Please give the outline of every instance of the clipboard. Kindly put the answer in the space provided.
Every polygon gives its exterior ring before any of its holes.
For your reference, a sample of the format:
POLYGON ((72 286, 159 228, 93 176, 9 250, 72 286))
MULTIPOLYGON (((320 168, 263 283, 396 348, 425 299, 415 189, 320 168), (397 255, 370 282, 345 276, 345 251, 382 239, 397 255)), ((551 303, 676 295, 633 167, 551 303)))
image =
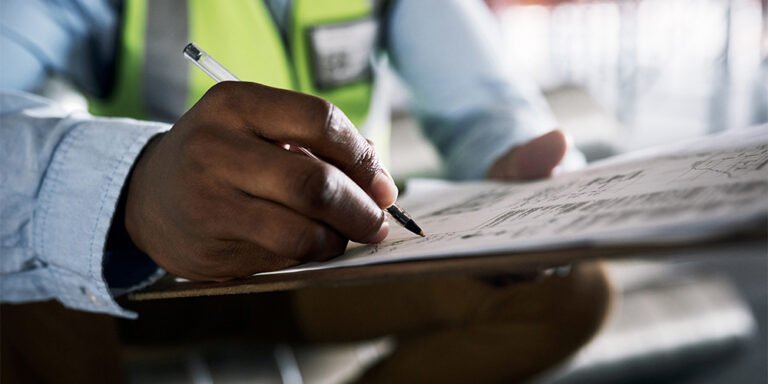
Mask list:
POLYGON ((395 228, 383 243, 367 246, 350 246, 343 256, 321 263, 310 263, 278 273, 259 274, 225 282, 200 282, 178 281, 171 276, 128 296, 132 300, 266 292, 325 286, 361 284, 397 279, 458 275, 531 275, 548 269, 586 261, 636 257, 651 258, 730 247, 740 247, 748 243, 767 249, 768 225, 768 125, 676 144, 672 146, 619 156, 555 178, 524 184, 482 182, 447 184, 443 182, 423 181, 413 189, 409 183, 408 191, 401 201, 418 220, 428 234, 426 238, 415 237, 406 231, 395 228))
POLYGON ((179 281, 173 276, 167 276, 151 286, 127 295, 127 299, 138 301, 190 297, 261 293, 328 286, 359 285, 396 280, 456 276, 535 275, 548 269, 566 266, 582 262, 634 258, 654 259, 667 258, 684 255, 694 255, 704 252, 724 252, 730 249, 740 249, 744 247, 762 247, 768 250, 768 232, 765 227, 757 226, 703 242, 656 245, 628 245, 608 247, 582 247, 567 249, 485 255, 409 261, 275 274, 255 275, 224 282, 207 282, 179 281))

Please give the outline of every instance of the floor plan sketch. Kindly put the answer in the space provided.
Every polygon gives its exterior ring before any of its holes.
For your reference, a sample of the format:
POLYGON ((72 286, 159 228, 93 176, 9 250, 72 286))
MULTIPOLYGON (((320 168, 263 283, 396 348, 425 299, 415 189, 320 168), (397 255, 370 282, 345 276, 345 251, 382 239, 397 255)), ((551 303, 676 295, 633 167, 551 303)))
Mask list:
POLYGON ((539 181, 524 183, 454 183, 434 181, 419 181, 409 184, 408 193, 399 201, 420 224, 427 236, 421 239, 394 225, 388 238, 380 244, 369 246, 352 243, 345 254, 328 262, 307 264, 291 270, 302 270, 430 258, 521 251, 536 249, 566 247, 583 244, 620 243, 641 243, 700 238, 726 232, 741 225, 765 223, 768 215, 768 125, 740 132, 704 139, 691 144, 625 156, 594 164, 582 170, 539 181))
POLYGON ((726 151, 708 155, 705 159, 696 161, 691 165, 690 169, 681 177, 685 179, 693 179, 711 173, 718 173, 727 177, 732 178, 738 177, 746 173, 759 171, 765 168, 768 163, 768 145, 760 145, 749 151, 744 152, 726 151))

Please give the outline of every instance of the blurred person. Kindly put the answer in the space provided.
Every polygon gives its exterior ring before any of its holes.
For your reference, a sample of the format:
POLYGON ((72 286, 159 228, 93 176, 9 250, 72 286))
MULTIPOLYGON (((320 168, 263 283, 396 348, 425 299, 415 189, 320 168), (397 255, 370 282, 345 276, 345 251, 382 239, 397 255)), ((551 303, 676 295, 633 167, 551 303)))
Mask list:
POLYGON ((602 321, 609 297, 604 278, 598 267, 575 268, 569 276, 511 283, 506 279, 443 278, 340 288, 309 289, 283 294, 141 303, 117 302, 118 296, 151 284, 166 272, 193 280, 222 281, 312 261, 326 260, 342 253, 349 240, 373 244, 386 238, 389 226, 381 209, 394 203, 398 192, 381 159, 388 146, 386 99, 377 94, 375 63, 385 52, 415 95, 415 111, 423 123, 423 131, 441 153, 449 178, 520 180, 549 177, 558 164, 576 166, 584 161, 571 149, 556 126, 540 93, 526 80, 509 75, 496 40, 492 17, 479 1, 346 1, 271 0, 248 2, 160 1, 38 1, 2 0, 0 42, 3 53, 0 75, 1 157, 2 303, 46 303, 2 306, 2 380, 24 379, 90 381, 119 380, 116 331, 113 318, 89 313, 139 319, 123 323, 123 333, 144 341, 169 342, 216 333, 236 322, 238 331, 260 341, 271 337, 312 341, 357 340, 395 334, 399 346, 360 379, 369 382, 488 382, 520 380, 562 360, 590 338, 602 321), (67 78, 89 97, 91 114, 64 112, 55 102, 32 94, 52 75, 67 78), (180 49, 194 40, 247 82, 213 83, 181 58, 180 49), (305 146, 323 160, 313 160, 279 146, 305 146), (47 341, 70 353, 62 353, 43 347, 47 341))

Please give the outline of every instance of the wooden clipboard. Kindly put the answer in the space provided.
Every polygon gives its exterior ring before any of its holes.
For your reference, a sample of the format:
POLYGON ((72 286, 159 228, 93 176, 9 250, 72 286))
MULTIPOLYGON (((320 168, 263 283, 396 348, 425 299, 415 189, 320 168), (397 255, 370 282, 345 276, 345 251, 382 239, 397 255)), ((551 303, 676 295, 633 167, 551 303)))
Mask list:
POLYGON ((538 273, 544 270, 586 261, 625 258, 663 258, 683 254, 693 254, 707 250, 749 246, 762 246, 768 249, 768 231, 765 227, 742 231, 718 238, 695 243, 652 245, 627 245, 607 247, 587 247, 506 254, 492 254, 401 262, 267 275, 256 275, 224 282, 200 282, 178 281, 172 276, 167 276, 151 286, 128 295, 128 300, 146 300, 204 296, 270 292, 324 286, 357 285, 401 279, 410 279, 428 277, 466 275, 483 276, 526 274, 538 273))

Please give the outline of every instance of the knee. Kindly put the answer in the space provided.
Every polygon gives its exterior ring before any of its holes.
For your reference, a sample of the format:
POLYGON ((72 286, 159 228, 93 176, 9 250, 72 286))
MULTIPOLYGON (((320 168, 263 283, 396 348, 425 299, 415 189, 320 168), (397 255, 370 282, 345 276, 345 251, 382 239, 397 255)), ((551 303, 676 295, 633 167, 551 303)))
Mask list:
POLYGON ((574 266, 567 277, 549 277, 535 288, 531 287, 530 299, 538 301, 533 306, 537 309, 529 313, 533 317, 529 320, 538 327, 541 346, 549 345, 550 364, 554 364, 570 356, 593 338, 605 322, 612 302, 612 290, 601 263, 587 263, 574 266))

